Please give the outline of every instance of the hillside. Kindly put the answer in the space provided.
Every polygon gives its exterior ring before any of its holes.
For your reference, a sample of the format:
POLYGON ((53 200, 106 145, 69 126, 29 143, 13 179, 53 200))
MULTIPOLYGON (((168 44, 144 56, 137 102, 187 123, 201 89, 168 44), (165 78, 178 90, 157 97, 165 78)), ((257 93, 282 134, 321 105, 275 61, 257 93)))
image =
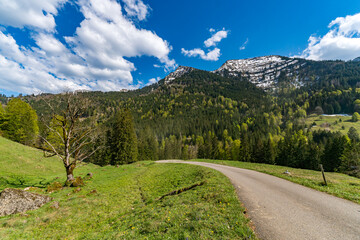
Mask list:
POLYGON ((49 181, 54 180, 57 176, 61 179, 65 179, 65 174, 62 174, 64 170, 61 162, 57 157, 45 158, 42 151, 17 143, 13 142, 0 136, 0 191, 7 187, 19 187, 24 188, 30 186, 35 186, 44 187, 49 181))
POLYGON ((65 172, 57 159, 43 159, 41 151, 24 146, 4 139, 0 137, 0 175, 2 179, 0 183, 0 190, 6 187, 24 188, 28 186, 37 186, 33 191, 51 196, 54 200, 37 210, 5 217, 0 217, 0 233, 1 239, 142 239, 221 239, 256 239, 243 212, 244 211, 229 180, 218 172, 206 168, 182 165, 162 165, 151 162, 141 162, 134 164, 117 167, 109 166, 101 168, 90 164, 77 168, 75 176, 84 176, 89 172, 93 172, 93 178, 85 181, 87 185, 78 189, 66 188, 50 193, 46 192, 47 183, 56 181, 65 182, 65 172), (160 197, 172 191, 188 187, 198 183, 202 184, 191 190, 159 200, 160 197), (54 202, 58 202, 59 207, 52 207, 54 202), (19 183, 18 179, 24 179, 23 183, 19 183))

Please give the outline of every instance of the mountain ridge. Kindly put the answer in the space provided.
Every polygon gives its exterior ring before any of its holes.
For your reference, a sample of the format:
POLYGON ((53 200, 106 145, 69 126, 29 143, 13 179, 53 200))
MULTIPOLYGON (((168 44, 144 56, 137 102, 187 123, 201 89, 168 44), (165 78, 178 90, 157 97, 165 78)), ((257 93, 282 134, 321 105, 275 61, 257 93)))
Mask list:
MULTIPOLYGON (((337 68, 337 65, 344 65, 343 67, 357 68, 360 66, 354 66, 360 62, 354 61, 347 62, 343 61, 317 61, 300 58, 294 58, 277 55, 267 55, 269 56, 264 56, 242 59, 236 59, 228 60, 217 69, 211 71, 203 70, 204 71, 216 74, 225 77, 235 77, 241 79, 245 79, 262 89, 269 92, 277 90, 280 83, 286 79, 287 83, 294 88, 299 88, 305 85, 317 83, 320 78, 327 79, 342 73, 343 69, 337 68), (331 73, 331 68, 339 72, 331 73), (327 75, 323 76, 325 72, 327 75)), ((165 84, 171 83, 175 79, 180 78, 195 70, 201 70, 187 66, 179 66, 176 70, 165 77, 165 84)))

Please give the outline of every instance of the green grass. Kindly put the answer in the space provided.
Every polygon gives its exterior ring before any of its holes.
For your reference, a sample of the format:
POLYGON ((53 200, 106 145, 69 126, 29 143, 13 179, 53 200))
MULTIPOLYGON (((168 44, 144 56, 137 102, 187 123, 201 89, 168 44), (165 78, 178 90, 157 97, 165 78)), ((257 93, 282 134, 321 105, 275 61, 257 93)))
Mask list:
MULTIPOLYGON (((0 239, 256 239, 244 214, 244 209, 239 202, 234 189, 229 180, 219 172, 203 167, 180 164, 156 164, 152 162, 139 162, 129 165, 121 166, 117 168, 109 166, 103 168, 92 165, 87 165, 76 169, 75 174, 83 176, 90 171, 94 174, 93 179, 86 181, 86 185, 78 192, 74 192, 74 188, 68 188, 49 194, 60 205, 59 209, 51 208, 52 202, 45 205, 40 209, 10 216, 0 217, 0 239), (161 200, 156 199, 169 192, 204 181, 205 184, 173 196, 168 196, 161 200), (98 193, 90 193, 94 189, 98 193)), ((0 152, 0 172, 2 177, 6 172, 19 176, 24 174, 25 182, 20 188, 35 183, 39 180, 39 174, 45 181, 52 181, 59 177, 58 181, 65 181, 63 167, 57 159, 45 159, 39 151, 0 138, 0 145, 5 150, 10 147, 17 148, 17 151, 0 152), (23 169, 13 169, 13 166, 23 166, 23 169)), ((0 187, 19 187, 19 183, 9 183, 0 187)), ((38 188, 36 192, 47 194, 44 188, 38 188)))
POLYGON ((326 172, 325 175, 327 180, 328 186, 324 186, 321 172, 317 171, 301 169, 292 168, 288 167, 264 164, 253 163, 233 161, 217 160, 193 160, 198 161, 214 163, 231 166, 253 170, 276 176, 304 186, 308 187, 324 192, 328 193, 341 198, 347 199, 356 203, 360 204, 360 179, 343 174, 339 173, 330 172, 326 172), (283 174, 287 169, 291 174, 291 176, 283 174))
POLYGON ((307 125, 309 125, 315 122, 317 124, 310 129, 314 131, 317 130, 329 130, 334 132, 339 131, 343 134, 345 134, 346 135, 350 128, 353 127, 360 133, 360 122, 352 122, 351 120, 352 116, 322 116, 310 115, 305 121, 307 125))
POLYGON ((18 187, 18 188, 30 186, 45 187, 47 182, 58 177, 62 177, 63 173, 63 166, 60 160, 55 157, 49 158, 45 158, 42 152, 36 149, 22 145, 0 137, 0 191, 7 187, 18 187))

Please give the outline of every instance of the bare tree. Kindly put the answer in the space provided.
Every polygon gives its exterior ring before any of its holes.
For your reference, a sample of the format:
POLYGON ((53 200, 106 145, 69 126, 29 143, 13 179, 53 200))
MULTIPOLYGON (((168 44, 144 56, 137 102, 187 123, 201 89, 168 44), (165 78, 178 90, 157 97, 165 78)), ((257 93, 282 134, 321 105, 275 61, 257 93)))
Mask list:
POLYGON ((67 183, 70 183, 74 181, 74 177, 73 172, 78 163, 82 162, 96 152, 98 148, 93 146, 95 141, 95 125, 94 120, 89 117, 84 118, 84 114, 86 110, 90 105, 89 100, 74 93, 67 92, 57 96, 56 104, 44 99, 50 109, 51 113, 48 119, 51 121, 43 124, 47 127, 47 132, 46 136, 40 136, 49 148, 45 149, 48 157, 57 155, 62 161, 66 170, 67 179, 67 183))

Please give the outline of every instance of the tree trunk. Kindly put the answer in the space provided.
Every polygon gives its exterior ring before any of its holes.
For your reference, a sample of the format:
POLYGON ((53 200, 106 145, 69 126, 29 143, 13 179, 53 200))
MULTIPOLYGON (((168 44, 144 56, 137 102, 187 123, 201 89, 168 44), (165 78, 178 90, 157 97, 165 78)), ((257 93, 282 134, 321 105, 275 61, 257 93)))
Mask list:
POLYGON ((74 181, 75 180, 73 174, 73 172, 75 168, 75 164, 71 164, 67 166, 66 165, 66 170, 67 178, 66 182, 69 183, 74 181))

